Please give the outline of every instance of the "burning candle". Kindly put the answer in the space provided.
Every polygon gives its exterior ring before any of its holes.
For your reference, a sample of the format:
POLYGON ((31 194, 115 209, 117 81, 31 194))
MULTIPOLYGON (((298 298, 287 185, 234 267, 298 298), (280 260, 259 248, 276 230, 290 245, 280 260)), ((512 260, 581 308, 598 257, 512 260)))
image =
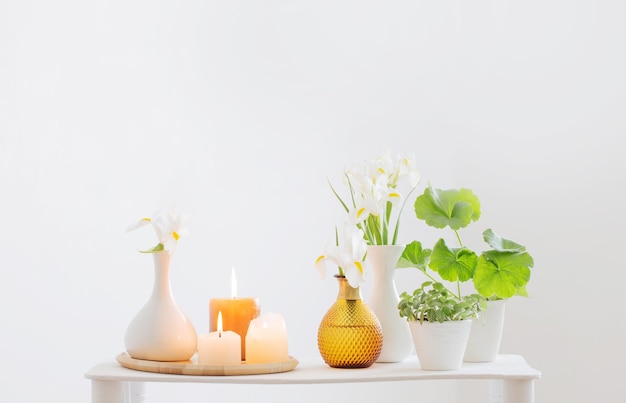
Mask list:
POLYGON ((252 320, 250 323, 246 338, 246 363, 250 364, 257 363, 283 362, 289 360, 286 326, 282 316, 274 313, 269 313, 252 320))
POLYGON ((199 336, 198 345, 198 363, 204 365, 237 365, 241 363, 241 337, 236 333, 232 331, 223 331, 222 326, 222 316, 220 311, 217 321, 217 331, 207 334, 199 336))
POLYGON ((216 330, 218 312, 222 312, 223 322, 223 329, 236 332, 241 338, 241 360, 246 360, 245 345, 245 340, 249 325, 251 320, 258 317, 260 313, 260 302, 258 298, 237 298, 237 282, 234 268, 231 269, 231 298, 216 298, 210 299, 209 305, 210 321, 210 331, 216 330))

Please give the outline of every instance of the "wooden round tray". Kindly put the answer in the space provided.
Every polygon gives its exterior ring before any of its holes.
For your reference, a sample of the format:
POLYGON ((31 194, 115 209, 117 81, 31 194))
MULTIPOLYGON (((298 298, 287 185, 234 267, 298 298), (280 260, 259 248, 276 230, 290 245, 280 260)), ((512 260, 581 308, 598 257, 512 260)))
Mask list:
POLYGON ((164 362, 144 360, 132 358, 127 352, 123 352, 116 357, 117 362, 124 367, 131 369, 148 372, 185 375, 216 376, 248 375, 277 373, 291 371, 299 364, 298 360, 290 356, 288 361, 278 362, 254 364, 246 364, 245 361, 238 365, 204 365, 198 364, 195 356, 187 361, 164 362))

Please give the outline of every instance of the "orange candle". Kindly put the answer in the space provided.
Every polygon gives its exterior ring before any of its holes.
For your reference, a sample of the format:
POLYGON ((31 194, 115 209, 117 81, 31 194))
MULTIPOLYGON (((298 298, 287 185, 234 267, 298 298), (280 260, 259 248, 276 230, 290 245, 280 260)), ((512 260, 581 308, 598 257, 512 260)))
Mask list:
POLYGON ((226 331, 230 330, 238 334, 241 338, 241 359, 245 361, 245 339, 251 319, 252 320, 260 315, 260 302, 258 298, 238 298, 236 295, 236 280, 234 268, 231 275, 231 298, 212 298, 209 302, 209 314, 210 331, 217 331, 217 320, 218 314, 221 310, 223 330, 226 331))

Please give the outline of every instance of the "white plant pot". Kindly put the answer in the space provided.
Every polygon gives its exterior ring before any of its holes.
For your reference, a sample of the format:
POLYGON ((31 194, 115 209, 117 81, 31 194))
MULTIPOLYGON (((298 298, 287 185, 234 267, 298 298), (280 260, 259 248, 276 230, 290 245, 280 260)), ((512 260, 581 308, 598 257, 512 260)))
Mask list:
POLYGON ((459 320, 461 321, 429 322, 409 321, 409 325, 419 362, 422 369, 427 370, 455 370, 461 367, 472 323, 472 320, 459 320))
POLYGON ((489 301, 487 309, 481 312, 479 318, 473 319, 470 334, 464 357, 464 361, 469 362, 491 362, 495 360, 499 351, 503 329, 505 310, 505 300, 499 300, 495 301, 489 301))
POLYGON ((405 360, 413 352, 413 345, 408 324, 405 318, 399 316, 398 304, 400 300, 395 283, 394 277, 398 261, 404 249, 404 245, 368 245, 366 263, 371 270, 373 275, 372 289, 367 303, 379 320, 383 335, 383 346, 377 362, 399 362, 405 360))

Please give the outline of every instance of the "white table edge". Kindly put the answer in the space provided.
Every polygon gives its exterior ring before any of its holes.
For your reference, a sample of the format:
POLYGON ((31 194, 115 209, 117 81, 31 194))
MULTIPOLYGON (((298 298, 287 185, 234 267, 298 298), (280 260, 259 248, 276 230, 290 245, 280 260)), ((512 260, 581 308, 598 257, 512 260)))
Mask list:
POLYGON ((424 371, 419 366, 419 362, 415 356, 398 363, 376 363, 369 368, 359 369, 343 369, 331 368, 318 359, 304 360, 293 370, 279 373, 256 375, 232 376, 201 376, 166 374, 140 371, 126 368, 115 362, 106 362, 97 365, 85 373, 85 377, 91 381, 92 403, 133 403, 146 402, 145 383, 154 382, 229 384, 251 384, 282 385, 373 382, 390 382, 399 381, 484 379, 489 380, 489 403, 534 403, 534 381, 541 378, 541 373, 527 364, 523 357, 516 355, 499 355, 493 363, 464 363, 460 369, 449 371, 424 371))
POLYGON ((306 360, 302 362, 292 371, 271 374, 232 376, 202 376, 167 374, 147 372, 125 368, 116 362, 106 362, 97 365, 85 373, 85 377, 90 380, 105 381, 200 383, 233 384, 313 384, 338 383, 381 382, 450 379, 535 380, 541 378, 541 372, 529 366, 522 356, 516 355, 499 355, 494 362, 486 363, 464 363, 460 369, 448 371, 425 371, 420 368, 417 359, 413 356, 406 360, 398 363, 376 363, 369 368, 353 369, 342 369, 332 368, 320 361, 314 360, 306 360))

